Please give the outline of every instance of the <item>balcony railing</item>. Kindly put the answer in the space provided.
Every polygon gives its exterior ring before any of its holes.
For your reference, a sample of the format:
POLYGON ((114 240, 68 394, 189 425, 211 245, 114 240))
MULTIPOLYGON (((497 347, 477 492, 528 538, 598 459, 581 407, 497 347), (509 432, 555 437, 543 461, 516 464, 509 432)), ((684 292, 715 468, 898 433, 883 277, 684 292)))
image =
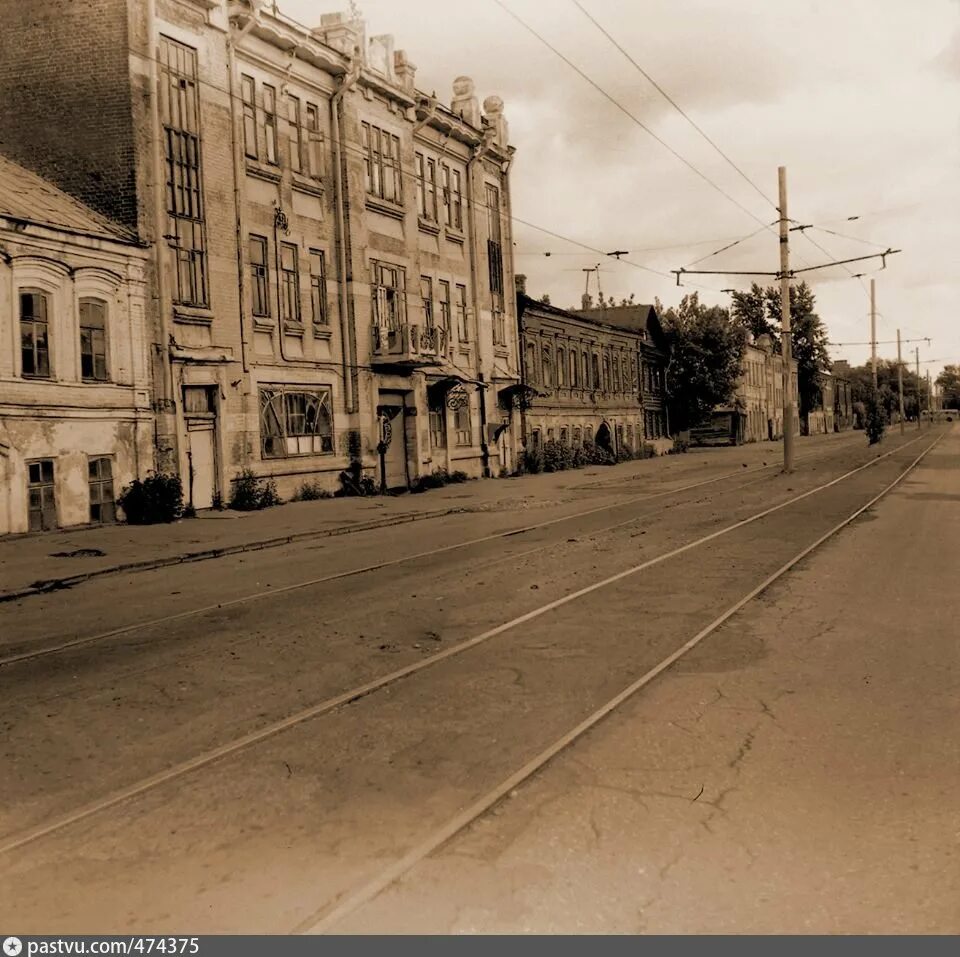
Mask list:
POLYGON ((447 351, 447 332, 438 326, 426 327, 415 324, 402 324, 395 328, 372 326, 372 360, 378 364, 429 365, 439 364, 447 351))

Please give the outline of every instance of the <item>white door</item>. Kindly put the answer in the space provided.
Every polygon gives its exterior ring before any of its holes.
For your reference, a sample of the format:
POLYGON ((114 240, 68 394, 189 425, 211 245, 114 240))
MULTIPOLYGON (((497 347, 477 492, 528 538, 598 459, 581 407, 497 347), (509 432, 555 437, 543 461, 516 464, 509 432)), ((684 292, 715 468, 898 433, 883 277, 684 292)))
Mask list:
POLYGON ((216 486, 214 427, 213 422, 200 422, 188 424, 190 464, 190 482, 189 499, 195 509, 212 508, 216 486))

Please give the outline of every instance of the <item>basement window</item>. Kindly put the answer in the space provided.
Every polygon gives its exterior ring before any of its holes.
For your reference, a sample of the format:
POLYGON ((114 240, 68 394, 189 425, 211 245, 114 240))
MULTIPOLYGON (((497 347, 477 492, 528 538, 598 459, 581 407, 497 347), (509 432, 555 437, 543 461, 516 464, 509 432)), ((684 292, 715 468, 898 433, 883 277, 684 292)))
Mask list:
POLYGON ((328 388, 307 389, 276 386, 266 386, 260 389, 261 444, 262 458, 281 458, 304 455, 333 453, 333 441, 331 393, 328 388))

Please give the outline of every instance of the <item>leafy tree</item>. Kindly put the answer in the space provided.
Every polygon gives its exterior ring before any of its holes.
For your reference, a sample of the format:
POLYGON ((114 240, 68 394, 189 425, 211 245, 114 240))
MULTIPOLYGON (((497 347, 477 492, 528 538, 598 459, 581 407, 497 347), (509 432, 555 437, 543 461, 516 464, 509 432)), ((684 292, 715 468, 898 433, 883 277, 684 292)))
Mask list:
MULTIPOLYGON (((899 407, 899 399, 897 365, 895 361, 878 359, 877 368, 877 399, 880 410, 889 422, 899 407)), ((852 368, 846 374, 851 382, 851 398, 854 403, 868 404, 873 394, 872 366, 868 363, 862 366, 852 368)), ((918 380, 916 373, 904 364, 903 376, 904 406, 905 414, 908 418, 916 417, 917 413, 918 380)))
POLYGON ((937 377, 935 381, 942 391, 944 408, 960 409, 960 366, 953 364, 945 366, 943 370, 937 377))
POLYGON ((549 294, 545 294, 541 297, 540 302, 545 305, 551 305, 550 297, 549 294))
MULTIPOLYGON (((822 397, 822 370, 829 365, 828 341, 825 326, 815 311, 815 296, 806 281, 790 287, 790 299, 792 354, 797 363, 798 374, 799 414, 805 423, 810 412, 819 407, 822 397)), ((762 288, 754 282, 749 292, 734 292, 733 298, 732 316, 738 324, 756 337, 762 334, 770 335, 777 349, 780 343, 781 295, 779 287, 762 288)))
POLYGON ((742 326, 732 322, 728 310, 717 306, 707 307, 701 304, 697 292, 683 297, 678 307, 663 310, 658 300, 657 307, 670 348, 670 359, 667 376, 671 418, 681 431, 700 423, 714 406, 731 403, 739 379, 746 338, 742 326))

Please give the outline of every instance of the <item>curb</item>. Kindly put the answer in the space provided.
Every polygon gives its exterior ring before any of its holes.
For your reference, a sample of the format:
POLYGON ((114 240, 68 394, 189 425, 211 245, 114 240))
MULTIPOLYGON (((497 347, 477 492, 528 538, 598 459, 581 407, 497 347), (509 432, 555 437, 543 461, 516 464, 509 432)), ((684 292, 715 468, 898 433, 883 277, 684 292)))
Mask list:
POLYGON ((405 513, 390 518, 317 531, 296 533, 279 537, 235 545, 184 553, 163 558, 129 562, 55 579, 38 581, 24 588, 0 593, 0 603, 69 588, 77 584, 99 577, 131 571, 146 571, 176 565, 213 559, 241 553, 268 549, 306 540, 333 537, 359 532, 469 512, 470 508, 460 506, 424 512, 405 513))

